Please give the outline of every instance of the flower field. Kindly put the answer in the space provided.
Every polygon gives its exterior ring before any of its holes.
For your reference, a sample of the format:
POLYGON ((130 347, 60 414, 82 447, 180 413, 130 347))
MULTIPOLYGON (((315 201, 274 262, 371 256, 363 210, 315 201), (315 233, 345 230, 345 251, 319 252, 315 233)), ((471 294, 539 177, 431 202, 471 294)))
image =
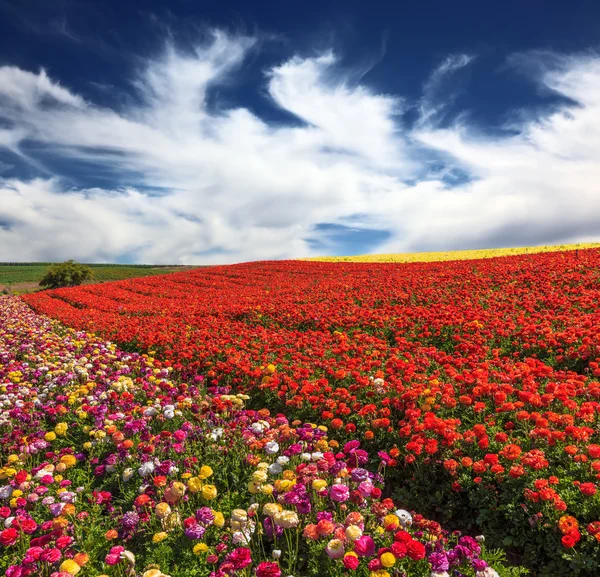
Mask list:
POLYGON ((540 253, 581 250, 600 247, 600 243, 575 243, 575 244, 522 247, 466 250, 439 252, 403 253, 389 254, 369 254, 365 255, 316 257, 307 259, 312 261, 333 262, 428 262, 442 261, 467 260, 540 253))
POLYGON ((174 378, 174 369, 146 355, 126 352, 85 332, 77 332, 36 314, 15 297, 0 297, 0 381, 3 412, 0 418, 0 437, 7 463, 0 469, 0 561, 7 577, 94 575, 160 577, 165 575, 226 577, 234 575, 264 577, 295 575, 447 576, 456 569, 461 575, 487 577, 498 575, 482 557, 499 562, 498 554, 485 554, 480 539, 448 533, 437 523, 399 508, 384 493, 385 455, 368 454, 358 439, 342 444, 327 436, 327 428, 243 407, 248 396, 227 394, 218 387, 205 388, 201 376, 186 382, 174 378))
MULTIPOLYGON (((96 333, 113 341, 145 367, 150 357, 136 357, 136 350, 156 358, 151 369, 176 380, 150 386, 144 376, 131 394, 101 383, 97 393, 119 406, 97 413, 88 391, 79 396, 55 393, 74 426, 85 412, 93 449, 111 450, 93 436, 108 426, 125 435, 129 414, 146 415, 140 407, 160 403, 157 415, 135 435, 134 471, 143 456, 170 454, 174 439, 159 432, 165 402, 186 408, 185 422, 212 423, 238 432, 240 440, 227 440, 228 461, 217 455, 218 445, 184 447, 182 455, 199 457, 199 463, 181 462, 177 476, 189 473, 194 479, 204 460, 215 471, 226 462, 259 465, 264 456, 248 457, 244 423, 260 409, 287 416, 297 435, 306 429, 293 423, 311 422, 324 427, 339 446, 349 477, 325 479, 330 503, 311 502, 311 508, 335 513, 334 485, 350 486, 350 502, 363 514, 374 507, 357 499, 352 480, 352 463, 343 449, 359 443, 365 469, 386 475, 382 496, 423 514, 447 527, 473 535, 484 533, 489 544, 504 547, 511 559, 529 566, 535 576, 596 575, 600 559, 600 440, 598 424, 600 405, 600 250, 578 250, 475 260, 403 264, 333 263, 298 261, 256 263, 199 269, 183 273, 32 294, 24 298, 36 310, 79 330, 96 333), (234 416, 220 412, 222 394, 249 395, 247 406, 234 416), (214 397, 199 401, 204 392, 214 397)), ((315 538, 316 534, 303 528, 298 549, 293 540, 282 549, 284 575, 353 573, 344 556, 356 550, 342 538, 343 552, 315 538), (341 563, 313 568, 308 559, 324 559, 311 552, 327 549, 324 557, 343 556, 341 563), (294 550, 311 551, 301 568, 294 550)), ((105 482, 121 500, 107 517, 113 523, 132 508, 120 476, 123 458, 115 447, 115 463, 107 465, 104 453, 82 487, 105 482)), ((379 556, 377 566, 358 565, 359 574, 458 575, 453 568, 398 565, 387 568, 379 556)), ((214 484, 217 488, 243 474, 223 468, 214 484)), ((153 503, 175 482, 166 474, 165 488, 150 489, 153 503)), ((237 465, 251 477, 250 494, 266 481, 237 465)), ((274 489, 277 504, 285 503, 287 492, 274 489)), ((59 449, 69 449, 73 442, 59 437, 59 449)), ((119 543, 129 536, 125 529, 116 527, 119 543)), ((236 502, 224 507, 224 516, 243 504, 236 502)), ((387 548, 395 555, 391 543, 377 543, 377 551, 387 548)), ((297 465, 291 468, 295 483, 301 475, 297 465)), ((187 563, 184 551, 171 562, 187 563)), ((166 544, 152 545, 147 558, 166 544)), ((461 573, 488 571, 472 566, 461 573)), ((175 435, 174 421, 167 419, 171 435, 175 435)), ((324 452, 324 447, 312 446, 310 452, 324 452)), ((385 538, 389 530, 377 520, 385 538)), ((54 423, 51 410, 42 416, 54 423)), ((196 564, 200 576, 206 564, 196 564)), ((241 492, 229 501, 247 497, 241 492)), ((269 430, 278 429, 276 417, 269 430)), ((278 436, 278 448, 287 446, 278 436)))

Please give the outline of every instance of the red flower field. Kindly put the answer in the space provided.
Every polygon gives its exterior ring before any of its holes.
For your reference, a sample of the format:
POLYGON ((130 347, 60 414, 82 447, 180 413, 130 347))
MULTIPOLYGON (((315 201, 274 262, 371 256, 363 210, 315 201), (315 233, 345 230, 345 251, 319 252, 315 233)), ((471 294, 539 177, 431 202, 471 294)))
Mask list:
POLYGON ((96 332, 132 350, 148 351, 189 380, 204 378, 209 387, 231 387, 237 392, 252 392, 253 403, 329 426, 341 441, 359 437, 386 461, 394 498, 459 528, 477 528, 529 565, 544 566, 547 575, 590 574, 600 561, 600 434, 600 250, 589 250, 443 263, 375 264, 285 261, 202 268, 189 272, 31 294, 23 298, 36 310, 76 328, 96 332))

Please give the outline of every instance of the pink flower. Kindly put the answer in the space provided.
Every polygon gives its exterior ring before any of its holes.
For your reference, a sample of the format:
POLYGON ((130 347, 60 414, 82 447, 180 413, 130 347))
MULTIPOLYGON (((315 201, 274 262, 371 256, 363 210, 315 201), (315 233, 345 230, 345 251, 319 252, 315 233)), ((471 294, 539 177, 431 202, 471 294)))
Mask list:
POLYGON ((339 484, 336 484, 331 487, 330 496, 333 501, 340 502, 344 502, 348 500, 350 496, 350 492, 347 486, 339 484))
POLYGON ((374 555, 375 549, 375 544, 373 540, 369 535, 363 535, 354 542, 354 549, 357 555, 361 557, 369 557, 374 555))
POLYGON ((125 551, 124 547, 120 546, 115 546, 110 549, 109 553, 105 556, 105 563, 112 566, 118 564, 121 558, 121 553, 125 551))
POLYGON ((241 547, 243 548, 238 548, 233 551, 228 555, 227 560, 228 561, 233 564, 234 568, 237 570, 242 569, 249 565, 252 562, 250 549, 241 547))

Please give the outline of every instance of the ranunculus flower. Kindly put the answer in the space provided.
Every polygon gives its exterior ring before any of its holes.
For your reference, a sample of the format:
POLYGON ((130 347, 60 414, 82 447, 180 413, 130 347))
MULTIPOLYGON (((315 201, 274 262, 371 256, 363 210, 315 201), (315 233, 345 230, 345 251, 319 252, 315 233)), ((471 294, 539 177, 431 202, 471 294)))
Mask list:
POLYGON ((424 558, 426 554, 426 550, 423 544, 416 540, 412 540, 406 543, 407 551, 407 555, 413 560, 419 560, 424 558))
POLYGON ((340 484, 336 484, 331 487, 330 492, 330 496, 333 501, 338 502, 344 502, 348 500, 350 496, 349 488, 345 485, 340 484))
POLYGON ((0 532, 0 543, 4 546, 10 546, 15 544, 18 539, 19 533, 16 529, 12 528, 8 528, 0 532))
POLYGON ((278 564, 274 562, 265 561, 259 564, 256 569, 256 577, 281 577, 281 570, 278 564))
POLYGON ((342 541, 338 539, 331 539, 326 546, 325 551, 328 556, 333 559, 339 559, 343 557, 345 552, 344 545, 342 541))
POLYGON ((354 542, 354 550, 358 556, 363 557, 370 557, 374 555, 375 549, 375 544, 373 540, 369 535, 363 535, 354 542))

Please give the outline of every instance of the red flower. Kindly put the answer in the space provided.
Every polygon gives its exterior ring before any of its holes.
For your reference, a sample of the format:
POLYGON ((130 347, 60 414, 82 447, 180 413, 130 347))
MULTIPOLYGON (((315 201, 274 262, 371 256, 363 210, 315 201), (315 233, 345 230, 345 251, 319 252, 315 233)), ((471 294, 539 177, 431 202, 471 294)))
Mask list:
POLYGON ((261 562, 256 569, 256 577, 281 577, 281 572, 280 568, 278 564, 274 562, 261 562))
POLYGON ((0 534, 0 543, 5 546, 10 546, 16 543, 19 536, 19 532, 15 529, 10 527, 3 530, 0 534))
POLYGON ((561 540, 562 544, 566 548, 571 548, 575 546, 579 542, 580 538, 580 534, 578 531, 574 531, 563 536, 561 540))
POLYGON ((252 562, 250 549, 246 548, 238 548, 229 553, 226 560, 233 564, 235 570, 239 570, 244 568, 252 562))
POLYGON ((424 545, 418 541, 412 540, 406 544, 408 557, 416 561, 424 558, 426 554, 426 550, 424 545))
POLYGON ((595 487, 594 483, 589 482, 585 482, 587 483, 582 483, 579 488, 582 494, 586 496, 592 496, 596 494, 597 490, 596 485, 595 487))

